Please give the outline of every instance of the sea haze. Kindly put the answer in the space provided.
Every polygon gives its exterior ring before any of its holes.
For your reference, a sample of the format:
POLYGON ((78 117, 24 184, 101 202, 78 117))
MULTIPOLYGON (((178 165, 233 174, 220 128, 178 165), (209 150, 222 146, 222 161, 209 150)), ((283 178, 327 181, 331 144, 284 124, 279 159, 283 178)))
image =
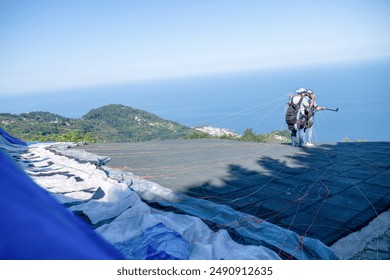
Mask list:
POLYGON ((339 108, 339 112, 321 111, 316 114, 314 137, 316 142, 333 142, 341 141, 346 137, 352 140, 360 140, 377 141, 390 140, 390 131, 387 123, 390 118, 390 90, 390 60, 359 63, 337 64, 322 66, 310 66, 280 70, 246 72, 175 79, 159 80, 85 88, 52 91, 19 95, 0 96, 0 111, 7 113, 20 113, 34 111, 47 111, 69 117, 78 118, 94 108, 109 104, 121 104, 148 111, 166 119, 173 120, 189 126, 208 125, 232 129, 239 133, 248 127, 259 133, 265 133, 275 130, 286 129, 284 113, 289 93, 299 87, 311 88, 316 92, 318 105, 330 108, 339 108))

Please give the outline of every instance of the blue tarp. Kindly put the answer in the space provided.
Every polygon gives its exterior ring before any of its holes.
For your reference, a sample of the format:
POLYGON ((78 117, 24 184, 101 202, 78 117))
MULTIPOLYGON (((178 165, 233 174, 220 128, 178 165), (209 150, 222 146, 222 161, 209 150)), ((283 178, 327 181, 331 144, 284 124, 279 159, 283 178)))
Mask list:
MULTIPOLYGON (((0 233, 0 259, 32 259, 36 260, 41 259, 59 259, 63 260, 68 259, 74 260, 85 259, 124 259, 122 253, 104 240, 94 231, 64 206, 56 201, 48 192, 39 186, 5 154, 0 151, 0 213, 0 222, 2 229, 0 233)), ((190 248, 189 243, 176 232, 160 223, 145 230, 142 235, 131 242, 123 242, 121 248, 124 253, 131 249, 132 259, 188 259, 190 248)), ((6 150, 10 147, 28 146, 26 143, 10 135, 0 128, 0 142, 6 150)))
MULTIPOLYGON (((37 185, 6 155, 0 151, 0 223, 1 227, 0 234, 0 259, 70 259, 74 260, 87 259, 123 259, 122 255, 110 244, 104 240, 71 212, 55 200, 43 189, 37 185)), ((4 135, 2 129, 0 134, 4 135)))
POLYGON ((27 146, 27 144, 19 139, 15 137, 12 136, 5 131, 1 128, 0 129, 0 136, 2 136, 8 141, 13 144, 21 145, 26 146, 27 146))
POLYGON ((159 260, 188 260, 189 258, 191 248, 189 242, 184 239, 180 234, 166 227, 163 223, 159 223, 145 230, 142 235, 134 240, 130 240, 115 244, 116 247, 126 255, 131 257, 132 259, 159 260))

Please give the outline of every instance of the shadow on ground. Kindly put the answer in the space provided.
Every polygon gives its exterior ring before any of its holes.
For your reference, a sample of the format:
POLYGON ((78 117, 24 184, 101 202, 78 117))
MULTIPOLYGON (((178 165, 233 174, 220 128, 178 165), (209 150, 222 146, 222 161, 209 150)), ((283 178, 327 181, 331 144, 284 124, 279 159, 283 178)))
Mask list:
POLYGON ((341 238, 362 228, 379 215, 390 208, 390 142, 375 142, 323 143, 311 148, 296 148, 286 144, 258 143, 210 139, 159 141, 154 142, 134 143, 99 144, 82 147, 82 149, 101 155, 112 157, 109 166, 132 172, 136 175, 149 179, 166 188, 195 197, 227 205, 235 209, 294 231, 300 235, 318 239, 329 246, 341 238))
POLYGON ((371 220, 390 208, 390 143, 385 142, 375 143, 349 143, 323 144, 314 148, 294 148, 284 145, 274 147, 275 153, 257 156, 256 162, 258 166, 251 168, 238 164, 227 164, 227 175, 216 182, 215 178, 195 185, 185 186, 185 193, 191 196, 208 200, 229 206, 242 212, 247 213, 280 226, 294 231, 300 235, 318 239, 329 246, 339 239, 366 226, 371 220))

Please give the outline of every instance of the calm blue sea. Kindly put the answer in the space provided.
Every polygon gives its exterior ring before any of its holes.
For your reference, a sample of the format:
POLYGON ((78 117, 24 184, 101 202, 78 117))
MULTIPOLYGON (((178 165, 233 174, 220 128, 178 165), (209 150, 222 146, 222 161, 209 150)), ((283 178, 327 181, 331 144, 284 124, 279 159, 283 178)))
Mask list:
POLYGON ((390 118, 390 60, 337 64, 267 71, 262 71, 162 80, 105 86, 44 92, 0 97, 0 112, 17 113, 36 111, 47 111, 69 117, 79 118, 93 108, 109 104, 123 104, 148 111, 166 119, 173 120, 189 126, 208 125, 232 129, 241 134, 245 128, 251 128, 259 134, 286 128, 284 120, 284 112, 289 93, 299 87, 311 88, 316 92, 318 105, 330 108, 339 108, 339 112, 323 111, 316 113, 314 136, 317 142, 339 142, 346 136, 352 140, 364 139, 369 141, 390 140, 389 122, 390 118))

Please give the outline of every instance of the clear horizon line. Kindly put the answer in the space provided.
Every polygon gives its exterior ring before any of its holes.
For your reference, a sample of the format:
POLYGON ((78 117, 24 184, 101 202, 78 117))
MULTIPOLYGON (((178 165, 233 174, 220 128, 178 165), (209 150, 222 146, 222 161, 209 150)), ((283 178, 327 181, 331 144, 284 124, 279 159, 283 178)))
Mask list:
POLYGON ((242 67, 227 69, 217 69, 206 71, 199 71, 183 73, 173 73, 169 74, 153 75, 146 77, 142 77, 131 79, 124 79, 101 82, 90 82, 82 83, 66 86, 54 86, 50 87, 26 90, 26 89, 0 92, 0 96, 19 95, 42 94, 55 91, 62 91, 87 88, 112 86, 148 82, 180 79, 213 76, 246 73, 261 71, 270 71, 290 69, 295 67, 302 68, 316 66, 335 65, 339 64, 369 62, 376 61, 382 59, 390 59, 390 53, 381 54, 361 57, 348 57, 344 59, 336 59, 338 58, 310 61, 306 61, 299 63, 294 62, 286 63, 281 63, 263 66, 256 66, 242 67))

